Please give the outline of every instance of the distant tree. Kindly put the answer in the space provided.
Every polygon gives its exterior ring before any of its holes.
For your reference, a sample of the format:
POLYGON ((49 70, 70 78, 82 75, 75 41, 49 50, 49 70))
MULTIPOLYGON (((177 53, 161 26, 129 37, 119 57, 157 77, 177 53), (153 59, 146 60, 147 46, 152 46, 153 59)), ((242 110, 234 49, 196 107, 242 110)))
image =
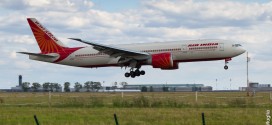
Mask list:
POLYGON ((100 82, 93 82, 92 87, 91 86, 92 90, 96 90, 96 92, 100 91, 98 90, 102 88, 102 86, 100 82))
POLYGON ((36 92, 39 90, 37 89, 41 87, 41 85, 37 82, 34 82, 34 84, 33 82, 31 87, 35 93, 36 92))
POLYGON ((61 86, 61 85, 57 83, 53 83, 54 87, 57 93, 58 91, 59 93, 61 86))
POLYGON ((53 92, 54 86, 55 88, 55 83, 50 83, 49 86, 51 92, 53 92))
POLYGON ((111 87, 115 92, 115 89, 119 88, 117 87, 118 83, 116 82, 114 82, 112 87, 111 87))
POLYGON ((127 85, 129 84, 126 82, 121 82, 119 83, 122 87, 123 88, 127 85))
POLYGON ((27 92, 30 88, 30 83, 28 82, 23 82, 22 84, 22 88, 24 92, 27 92))
POLYGON ((116 82, 113 83, 115 87, 116 86, 119 84, 116 82))
POLYGON ((66 92, 70 92, 70 82, 65 82, 64 85, 64 91, 66 92))
POLYGON ((49 82, 45 82, 42 86, 44 91, 46 92, 50 91, 49 90, 50 83, 49 82))
POLYGON ((79 91, 82 87, 82 85, 78 82, 76 82, 74 86, 76 92, 80 92, 79 91))
POLYGON ((90 92, 90 88, 91 89, 93 90, 92 86, 93 82, 92 81, 88 81, 84 83, 84 88, 86 88, 86 91, 89 92, 90 92))

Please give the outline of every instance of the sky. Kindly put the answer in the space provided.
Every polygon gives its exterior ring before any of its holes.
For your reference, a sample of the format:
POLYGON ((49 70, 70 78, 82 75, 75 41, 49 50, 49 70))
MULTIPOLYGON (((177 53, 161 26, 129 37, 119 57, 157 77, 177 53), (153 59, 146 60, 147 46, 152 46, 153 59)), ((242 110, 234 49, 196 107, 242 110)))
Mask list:
POLYGON ((229 70, 224 70, 224 61, 196 62, 179 64, 180 69, 167 71, 166 70, 154 69, 150 66, 145 66, 141 68, 146 71, 146 75, 135 78, 125 78, 124 73, 128 71, 117 67, 101 68, 82 68, 52 64, 38 61, 29 60, 28 56, 15 53, 21 51, 36 52, 40 52, 38 46, 27 22, 26 18, 32 17, 37 19, 59 39, 66 45, 70 47, 83 46, 88 46, 86 45, 66 38, 79 38, 103 44, 117 44, 157 42, 200 39, 222 39, 233 40, 241 43, 248 52, 251 59, 249 66, 249 80, 253 82, 258 82, 261 84, 272 84, 272 59, 271 55, 272 51, 272 2, 268 0, 231 0, 227 1, 223 0, 147 0, 56 0, 1 0, 0 6, 0 89, 6 89, 18 85, 18 75, 23 75, 23 81, 32 83, 37 82, 41 83, 48 82, 53 82, 62 84, 67 81, 73 83, 78 82, 83 83, 87 81, 98 81, 105 85, 113 85, 114 82, 121 82, 125 81, 129 84, 203 84, 207 86, 213 86, 215 90, 226 89, 237 89, 241 86, 246 86, 246 54, 233 58, 229 65, 229 70))

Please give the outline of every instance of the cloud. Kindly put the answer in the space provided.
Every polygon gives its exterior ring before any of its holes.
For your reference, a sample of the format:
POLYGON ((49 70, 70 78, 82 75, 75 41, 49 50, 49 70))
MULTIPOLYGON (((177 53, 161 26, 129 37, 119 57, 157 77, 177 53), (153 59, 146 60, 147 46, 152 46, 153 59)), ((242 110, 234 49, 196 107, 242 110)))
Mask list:
POLYGON ((40 1, 32 0, 15 0, 11 1, 7 0, 3 0, 2 2, 1 0, 0 6, 7 8, 5 9, 16 10, 27 10, 27 9, 34 12, 37 11, 61 11, 70 12, 74 12, 78 10, 88 10, 88 9, 93 7, 94 4, 90 1, 86 0, 60 0, 56 1, 52 0, 38 0, 40 1))
POLYGON ((10 54, 10 58, 15 59, 16 59, 17 56, 15 51, 12 51, 10 54))
POLYGON ((23 44, 29 44, 29 45, 37 43, 36 42, 34 38, 33 40, 33 36, 27 35, 17 35, 13 36, 10 36, 6 37, 6 42, 9 42, 23 44))
POLYGON ((15 61, 15 66, 19 69, 30 69, 31 67, 32 66, 28 63, 24 61, 17 61, 16 63, 15 61))
POLYGON ((90 7, 90 8, 94 6, 94 3, 88 0, 84 0, 84 2, 83 2, 85 6, 90 7))
MULTIPOLYGON (((160 23, 167 27, 178 27, 199 28, 225 26, 243 27, 247 27, 253 25, 259 21, 271 21, 271 15, 272 7, 271 9, 272 2, 266 3, 243 3, 231 1, 205 1, 207 2, 199 1, 194 1, 190 0, 186 1, 174 1, 161 0, 157 1, 151 1, 145 2, 147 8, 151 8, 160 12, 160 16, 163 16, 168 19, 173 19, 167 23, 160 23)), ((149 23, 148 25, 151 26, 155 24, 149 23)))
POLYGON ((67 24, 68 25, 75 28, 78 28, 88 25, 88 20, 80 17, 70 17, 72 18, 68 19, 67 24))
POLYGON ((124 25, 126 17, 122 14, 118 13, 110 13, 102 11, 95 10, 91 10, 88 12, 88 16, 92 17, 90 19, 92 24, 101 26, 106 27, 110 27, 108 28, 114 27, 119 28, 123 28, 125 24, 124 25))
POLYGON ((40 1, 32 0, 24 0, 24 3, 27 5, 35 7, 41 7, 46 6, 51 4, 51 1, 47 0, 38 0, 40 1))
POLYGON ((12 1, 8 0, 2 0, 0 4, 0 6, 8 9, 18 10, 25 9, 24 2, 23 0, 14 0, 12 1))
POLYGON ((2 60, 0 60, 0 65, 2 65, 6 64, 6 62, 2 60))

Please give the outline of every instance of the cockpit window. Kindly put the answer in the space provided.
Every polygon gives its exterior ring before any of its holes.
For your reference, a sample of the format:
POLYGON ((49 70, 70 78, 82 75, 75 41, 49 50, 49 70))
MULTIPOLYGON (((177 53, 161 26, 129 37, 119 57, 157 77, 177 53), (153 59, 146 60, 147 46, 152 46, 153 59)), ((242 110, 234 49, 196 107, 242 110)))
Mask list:
POLYGON ((232 47, 241 47, 243 45, 239 44, 233 44, 232 47))

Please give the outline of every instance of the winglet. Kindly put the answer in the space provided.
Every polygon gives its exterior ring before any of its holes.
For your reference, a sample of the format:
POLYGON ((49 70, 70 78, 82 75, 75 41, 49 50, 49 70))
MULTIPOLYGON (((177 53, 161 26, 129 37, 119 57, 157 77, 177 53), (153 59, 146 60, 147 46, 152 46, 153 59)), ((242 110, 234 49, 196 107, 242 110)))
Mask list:
POLYGON ((94 44, 90 43, 78 38, 67 38, 69 39, 81 42, 89 45, 93 45, 94 47, 94 44))
POLYGON ((69 39, 79 41, 83 41, 81 39, 77 38, 67 38, 69 39))

